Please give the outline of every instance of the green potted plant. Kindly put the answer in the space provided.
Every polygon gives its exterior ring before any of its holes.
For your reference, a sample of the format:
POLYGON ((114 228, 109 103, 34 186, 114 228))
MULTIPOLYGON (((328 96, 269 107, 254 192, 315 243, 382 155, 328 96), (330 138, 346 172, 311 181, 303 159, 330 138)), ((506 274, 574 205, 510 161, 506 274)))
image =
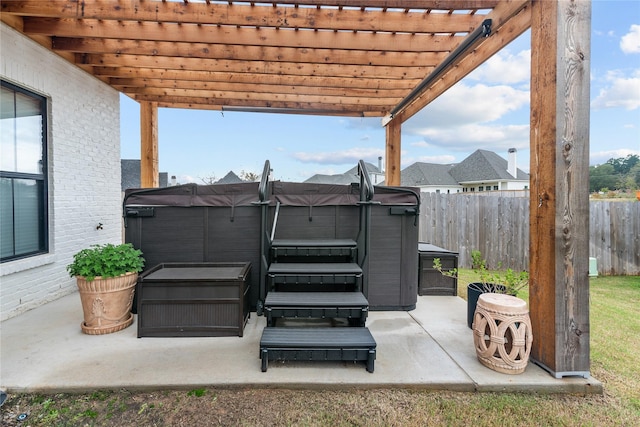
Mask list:
POLYGON ((131 311, 138 274, 143 269, 144 261, 141 251, 136 249, 130 244, 103 244, 84 249, 75 254, 72 263, 66 267, 71 277, 75 277, 79 291, 83 308, 84 320, 81 324, 82 331, 87 334, 96 335, 120 331, 133 323, 133 315, 131 311))
MULTIPOLYGON (((500 270, 501 264, 498 265, 498 270, 494 271, 490 271, 487 267, 486 260, 482 258, 481 252, 477 250, 472 250, 472 269, 479 277, 480 281, 467 284, 467 323, 469 328, 472 328, 474 314, 479 296, 483 293, 499 293, 517 296, 518 292, 527 286, 529 282, 529 275, 527 271, 523 271, 517 272, 512 269, 500 270)), ((434 259, 434 269, 438 270, 443 275, 451 277, 457 277, 458 273, 457 269, 443 270, 440 260, 437 258, 434 259)))

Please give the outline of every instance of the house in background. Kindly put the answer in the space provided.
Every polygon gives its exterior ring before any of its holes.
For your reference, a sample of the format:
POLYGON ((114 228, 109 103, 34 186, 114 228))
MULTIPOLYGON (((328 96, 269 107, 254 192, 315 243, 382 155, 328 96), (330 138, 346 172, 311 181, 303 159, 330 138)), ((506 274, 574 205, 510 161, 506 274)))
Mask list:
POLYGON ((463 192, 509 190, 524 190, 529 189, 530 181, 530 175, 517 168, 516 148, 512 148, 508 150, 509 160, 506 160, 494 152, 485 150, 477 150, 464 160, 452 168, 450 172, 452 176, 463 188, 463 192))
MULTIPOLYGON (((123 193, 126 189, 135 188, 141 188, 141 161, 136 159, 121 159, 121 186, 123 193)), ((169 185, 167 172, 159 172, 159 187, 163 188, 169 185)))
POLYGON ((231 184, 242 183, 247 182, 242 179, 236 174, 232 171, 229 171, 224 177, 214 183, 215 184, 231 184))
POLYGON ((462 187, 453 177, 450 172, 455 165, 450 165, 416 162, 401 171, 401 185, 420 188, 420 192, 454 193, 458 193, 462 191, 462 187))
POLYGON ((509 160, 504 159, 494 152, 486 150, 477 150, 461 162, 457 164, 447 165, 417 162, 401 171, 401 185, 406 186, 418 187, 423 192, 450 193, 513 190, 525 190, 529 188, 530 175, 517 168, 516 148, 510 148, 509 153, 509 160))
MULTIPOLYGON (((337 184, 342 185, 354 183, 359 183, 360 179, 358 175, 357 165, 342 174, 327 175, 323 174, 316 174, 304 181, 306 183, 337 184)), ((378 157, 378 167, 370 163, 365 163, 372 185, 380 185, 384 179, 384 172, 382 169, 382 158, 378 157)))

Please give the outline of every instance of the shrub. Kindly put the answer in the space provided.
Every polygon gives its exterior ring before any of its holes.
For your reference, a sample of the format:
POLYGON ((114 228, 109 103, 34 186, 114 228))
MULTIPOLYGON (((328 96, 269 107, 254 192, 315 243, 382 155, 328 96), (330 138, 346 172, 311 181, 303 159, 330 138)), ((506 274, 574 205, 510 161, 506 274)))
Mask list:
POLYGON ((140 250, 135 249, 130 243, 117 245, 111 244, 95 245, 80 251, 74 255, 72 263, 67 266, 67 270, 72 278, 79 276, 85 277, 87 281, 92 281, 97 276, 105 278, 119 276, 129 272, 141 272, 145 261, 140 250))

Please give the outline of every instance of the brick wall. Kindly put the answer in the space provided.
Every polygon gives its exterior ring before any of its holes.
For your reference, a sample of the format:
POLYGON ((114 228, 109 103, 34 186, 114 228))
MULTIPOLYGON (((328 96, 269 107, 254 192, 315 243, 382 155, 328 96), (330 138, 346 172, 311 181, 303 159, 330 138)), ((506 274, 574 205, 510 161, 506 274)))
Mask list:
MULTIPOLYGON (((69 277, 65 268, 75 252, 92 244, 121 242, 121 222, 119 94, 108 86, 18 33, 4 23, 0 23, 0 78, 42 95, 48 98, 49 140, 48 152, 49 184, 49 234, 50 250, 48 254, 0 264, 0 320, 6 319, 75 291, 75 280, 69 277), (96 229, 99 223, 103 224, 101 230, 96 229)), ((78 301, 78 319, 82 319, 81 307, 78 301)))

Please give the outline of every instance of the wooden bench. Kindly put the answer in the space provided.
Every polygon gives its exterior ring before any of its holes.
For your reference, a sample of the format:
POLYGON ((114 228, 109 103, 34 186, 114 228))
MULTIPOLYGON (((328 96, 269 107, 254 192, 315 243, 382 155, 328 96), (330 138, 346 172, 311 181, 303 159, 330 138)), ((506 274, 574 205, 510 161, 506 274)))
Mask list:
POLYGON ((264 329, 260 342, 260 357, 262 361, 262 373, 267 371, 269 361, 279 360, 290 361, 361 361, 366 363, 367 372, 373 372, 376 352, 376 343, 368 328, 291 328, 269 327, 264 329))

